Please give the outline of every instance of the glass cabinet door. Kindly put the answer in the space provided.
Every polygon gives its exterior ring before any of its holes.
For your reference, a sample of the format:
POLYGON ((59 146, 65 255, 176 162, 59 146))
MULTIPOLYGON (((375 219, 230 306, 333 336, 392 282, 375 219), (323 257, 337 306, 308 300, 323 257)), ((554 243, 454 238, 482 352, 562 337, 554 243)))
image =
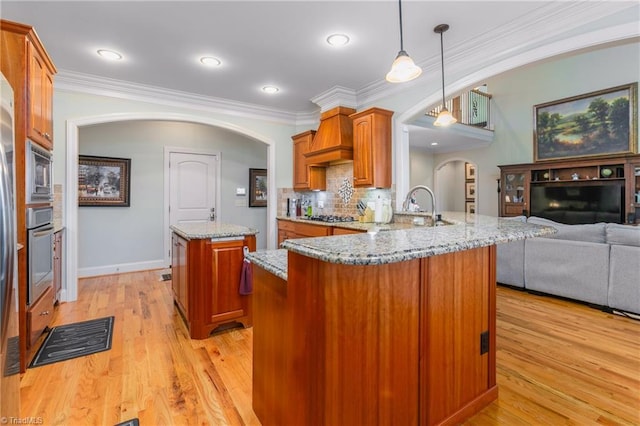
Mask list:
POLYGON ((526 171, 505 171, 502 173, 501 196, 502 216, 515 216, 525 214, 527 201, 526 180, 526 171))

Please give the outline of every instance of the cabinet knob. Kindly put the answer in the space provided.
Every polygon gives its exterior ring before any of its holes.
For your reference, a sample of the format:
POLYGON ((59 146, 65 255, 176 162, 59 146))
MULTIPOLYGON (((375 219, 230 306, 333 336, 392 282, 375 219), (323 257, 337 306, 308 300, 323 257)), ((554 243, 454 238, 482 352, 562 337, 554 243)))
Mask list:
POLYGON ((40 316, 44 316, 49 315, 49 311, 44 311, 40 313, 40 316))
POLYGON ((49 134, 45 132, 44 135, 44 136, 47 140, 51 141, 51 135, 49 135, 49 134))

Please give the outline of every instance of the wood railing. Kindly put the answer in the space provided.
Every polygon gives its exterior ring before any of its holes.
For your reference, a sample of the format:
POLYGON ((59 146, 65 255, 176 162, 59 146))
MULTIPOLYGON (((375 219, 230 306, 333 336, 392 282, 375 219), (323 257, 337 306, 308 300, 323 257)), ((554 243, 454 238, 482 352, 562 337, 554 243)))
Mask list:
MULTIPOLYGON (((491 130, 492 129, 490 109, 492 95, 474 89, 455 98, 447 100, 445 104, 447 108, 458 121, 458 123, 491 130)), ((427 115, 436 117, 442 108, 442 104, 427 113, 427 115)))

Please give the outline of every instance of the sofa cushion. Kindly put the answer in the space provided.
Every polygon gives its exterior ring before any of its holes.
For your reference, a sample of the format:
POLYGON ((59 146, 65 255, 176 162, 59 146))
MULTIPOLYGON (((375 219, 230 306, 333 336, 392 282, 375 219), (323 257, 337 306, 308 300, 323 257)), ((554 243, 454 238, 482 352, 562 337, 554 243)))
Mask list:
POLYGON ((606 242, 610 244, 640 247, 640 227, 610 223, 606 225, 606 242))
POLYGON ((606 243, 605 231, 606 225, 605 223, 570 225, 563 224, 539 217, 532 216, 528 218, 527 222, 540 225, 551 226, 557 229, 557 233, 546 237, 548 238, 566 240, 591 242, 596 243, 606 243))
POLYGON ((551 239, 552 238, 532 238, 525 240, 525 263, 524 267, 525 287, 527 289, 569 298, 599 305, 607 305, 609 272, 609 245, 589 242, 551 239))
POLYGON ((615 245, 611 245, 610 256, 610 267, 608 297, 608 306, 615 309, 640 314, 640 247, 613 244, 615 245))

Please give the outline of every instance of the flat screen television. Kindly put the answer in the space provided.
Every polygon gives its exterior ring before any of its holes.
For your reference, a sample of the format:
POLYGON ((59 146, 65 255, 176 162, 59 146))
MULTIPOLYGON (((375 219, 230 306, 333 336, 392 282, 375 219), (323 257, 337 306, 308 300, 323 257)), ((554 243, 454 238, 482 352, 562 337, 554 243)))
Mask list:
POLYGON ((548 184, 541 185, 531 184, 530 215, 546 218, 560 223, 571 224, 579 224, 603 222, 624 223, 624 182, 618 181, 595 185, 583 184, 568 185, 564 183, 560 185, 548 184))

